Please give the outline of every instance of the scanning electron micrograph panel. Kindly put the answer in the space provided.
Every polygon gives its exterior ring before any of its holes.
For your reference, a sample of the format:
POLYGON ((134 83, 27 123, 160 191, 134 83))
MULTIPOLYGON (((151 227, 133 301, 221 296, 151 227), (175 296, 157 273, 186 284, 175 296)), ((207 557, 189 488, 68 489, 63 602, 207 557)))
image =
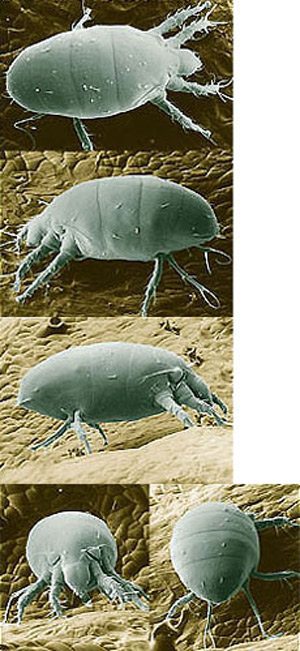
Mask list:
MULTIPOLYGON (((207 610, 207 602, 196 599, 188 604, 172 619, 175 629, 170 629, 167 625, 159 626, 173 603, 188 592, 173 568, 170 555, 170 542, 175 523, 186 513, 192 509, 208 502, 222 502, 236 505, 242 512, 254 514, 256 520, 267 518, 284 517, 299 525, 299 488, 294 485, 223 485, 212 484, 208 486, 166 484, 151 487, 150 555, 151 561, 151 597, 152 601, 151 624, 158 650, 166 648, 178 651, 193 649, 203 649, 203 642, 207 610)), ((281 635, 278 639, 263 639, 254 615, 245 595, 241 592, 228 601, 213 607, 211 630, 217 649, 238 649, 242 651, 266 650, 271 651, 296 651, 299 646, 299 579, 293 578, 288 581, 268 581, 256 579, 250 579, 250 590, 258 608, 266 632, 270 635, 281 635)), ((268 573, 289 570, 299 571, 299 527, 287 525, 283 527, 273 527, 258 532, 260 544, 260 559, 258 570, 263 573, 268 573)))
MULTIPOLYGON (((105 521, 116 541, 118 552, 116 571, 125 579, 135 583, 148 592, 148 487, 141 485, 79 485, 75 486, 55 485, 6 485, 1 487, 1 510, 4 524, 2 542, 3 571, 0 606, 4 609, 11 594, 36 580, 26 560, 26 543, 29 532, 36 523, 48 516, 59 512, 80 511, 91 514, 105 521)), ((47 588, 25 608, 21 626, 16 624, 16 605, 12 607, 8 624, 4 625, 2 641, 7 649, 30 649, 34 638, 34 648, 44 651, 56 648, 62 651, 76 651, 79 647, 85 651, 101 651, 109 647, 112 651, 131 648, 140 651, 148 650, 149 614, 128 603, 123 611, 116 603, 110 602, 96 590, 91 593, 92 606, 87 607, 66 585, 60 597, 65 609, 63 618, 52 619, 47 588)))
MULTIPOLYGON (((148 102, 132 110, 103 118, 85 120, 85 125, 93 141, 95 149, 110 148, 180 149, 194 148, 209 151, 215 146, 198 133, 186 131, 156 106, 148 102)), ((5 52, 2 59, 2 72, 6 73, 17 56, 29 46, 55 35, 68 32, 72 23, 78 22, 82 15, 81 3, 76 0, 67 0, 63 5, 57 1, 40 2, 33 0, 29 7, 24 0, 3 0, 3 16, 5 52)), ((191 38, 183 47, 188 49, 202 61, 203 67, 187 79, 203 85, 224 80, 229 82, 232 78, 232 43, 233 21, 232 0, 221 0, 207 20, 226 23, 213 26, 206 35, 202 32, 196 34, 196 39, 191 38)), ((146 3, 141 0, 129 3, 125 0, 109 3, 104 0, 91 0, 87 5, 92 11, 92 21, 87 22, 82 29, 88 28, 92 25, 127 25, 146 31, 157 26, 169 16, 181 9, 186 9, 191 5, 196 7, 199 3, 184 0, 180 3, 169 0, 150 0, 146 3)), ((223 101, 219 96, 197 97, 187 92, 175 92, 170 90, 167 94, 168 100, 190 119, 211 131, 218 146, 225 149, 230 146, 232 135, 232 100, 223 101)), ((47 115, 36 122, 18 125, 31 133, 36 149, 52 148, 57 150, 80 149, 80 144, 74 130, 71 118, 47 115)), ((5 73, 2 77, 4 99, 3 121, 4 149, 30 149, 33 144, 30 137, 13 125, 17 122, 31 116, 33 112, 27 111, 10 98, 5 88, 5 73)), ((143 72, 142 83, 146 87, 145 94, 158 85, 164 87, 162 78, 157 81, 152 72, 164 68, 164 58, 151 64, 151 47, 148 55, 151 80, 143 72)), ((128 75, 131 83, 137 83, 131 72, 132 64, 130 60, 123 70, 115 70, 115 80, 109 73, 103 80, 111 80, 115 82, 112 88, 128 90, 129 82, 123 83, 123 77, 128 75)), ((84 88, 80 88, 83 96, 92 93, 90 99, 97 99, 97 90, 84 92, 84 88)), ((92 48, 89 57, 89 67, 97 67, 92 48)), ((62 66, 63 51, 52 70, 62 66)), ((232 96, 232 87, 220 90, 232 96)), ((187 25, 200 17, 189 17, 187 25)), ((200 16, 205 15, 210 10, 204 10, 200 16)), ((126 60, 126 49, 121 64, 126 60)), ((171 37, 177 33, 170 32, 171 37)))
MULTIPOLYGON (((186 318, 145 319, 130 317, 111 319, 75 318, 50 318, 2 318, 1 323, 1 343, 3 375, 1 393, 3 480, 11 482, 45 481, 96 482, 123 481, 127 483, 174 480, 191 481, 230 481, 232 476, 232 426, 218 426, 213 416, 207 415, 199 416, 195 410, 183 406, 195 426, 185 429, 181 421, 166 412, 129 422, 100 422, 110 443, 104 448, 100 433, 83 423, 92 450, 92 454, 86 454, 74 431, 70 430, 52 445, 45 449, 32 450, 32 445, 44 441, 58 430, 63 421, 16 405, 21 380, 30 369, 47 358, 71 347, 108 342, 119 342, 143 344, 174 353, 187 364, 228 407, 228 420, 232 421, 232 318, 212 318, 194 319, 186 318)), ((222 411, 216 405, 216 411, 222 417, 222 411)), ((132 364, 131 378, 136 370, 132 364)))
MULTIPOLYGON (((175 260, 188 274, 210 290, 220 301, 219 309, 215 309, 207 304, 194 286, 182 280, 176 272, 165 260, 163 274, 156 293, 156 301, 152 301, 148 309, 149 316, 168 315, 197 316, 207 315, 216 316, 232 314, 232 262, 226 256, 230 256, 232 251, 232 155, 216 148, 212 152, 206 153, 193 150, 185 153, 177 151, 167 154, 151 151, 117 153, 112 151, 95 153, 69 152, 6 152, 3 163, 3 203, 2 260, 3 264, 2 291, 2 315, 50 315, 59 310, 66 314, 78 314, 112 316, 119 314, 140 312, 148 283, 154 267, 154 259, 150 262, 110 259, 99 260, 88 258, 81 261, 73 260, 62 269, 58 275, 54 275, 46 286, 39 288, 32 297, 21 304, 17 304, 13 290, 15 271, 32 248, 27 247, 24 241, 19 256, 16 250, 14 237, 20 228, 45 209, 45 205, 76 185, 90 180, 131 175, 150 176, 175 183, 204 197, 211 206, 219 223, 220 235, 204 244, 220 250, 223 254, 210 254, 211 275, 207 270, 203 253, 194 246, 173 253, 175 260)), ((51 254, 33 266, 21 283, 20 292, 24 292, 29 285, 55 256, 51 254)), ((137 235, 133 230, 134 246, 137 247, 137 235)), ((145 250, 141 239, 141 256, 145 250)), ((110 214, 104 215, 103 219, 110 220, 110 214)), ((65 215, 64 219, 71 219, 72 215, 65 215)))

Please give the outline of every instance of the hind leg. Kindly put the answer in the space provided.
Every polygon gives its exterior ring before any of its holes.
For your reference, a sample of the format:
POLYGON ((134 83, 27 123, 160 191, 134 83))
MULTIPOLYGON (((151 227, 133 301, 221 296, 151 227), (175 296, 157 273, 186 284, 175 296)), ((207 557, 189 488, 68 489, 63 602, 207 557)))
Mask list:
POLYGON ((103 440, 103 444, 105 448, 108 444, 108 439, 104 431, 98 423, 90 423, 89 421, 88 425, 97 430, 100 434, 103 440))
POLYGON ((73 118, 73 122, 74 128, 81 144, 83 150, 86 151, 93 151, 93 144, 83 123, 79 118, 73 118))
POLYGON ((200 133, 202 136, 211 141, 211 131, 205 129, 200 125, 194 122, 167 99, 166 94, 151 100, 151 102, 167 114, 174 121, 178 122, 182 128, 186 130, 191 130, 200 133))
POLYGON ((263 625, 257 606, 250 592, 248 583, 246 583, 242 588, 247 597, 248 600, 254 614, 258 623, 258 625, 263 636, 264 637, 269 638, 273 638, 280 637, 277 635, 271 635, 267 633, 266 632, 263 625))
POLYGON ((71 425, 77 435, 79 439, 84 445, 87 454, 91 454, 91 448, 88 441, 86 433, 82 424, 80 413, 79 411, 75 411, 74 417, 72 425, 71 425))
POLYGON ((278 527, 291 526, 296 527, 300 527, 300 525, 296 522, 294 522, 288 518, 281 516, 276 517, 272 518, 267 518, 260 520, 255 520, 255 516, 253 514, 253 519, 255 527, 259 531, 274 527, 276 528, 278 527))
POLYGON ((151 299, 155 297, 155 294, 163 273, 164 255, 160 253, 155 259, 155 264, 153 272, 146 289, 145 296, 142 306, 141 310, 141 314, 143 317, 147 317, 148 311, 148 307, 150 303, 151 299))
POLYGON ((60 566, 54 568, 52 573, 51 580, 51 584, 49 594, 49 601, 53 612, 56 617, 63 617, 63 608, 64 608, 61 604, 59 600, 60 595, 64 585, 64 580, 62 572, 60 566))
POLYGON ((40 448, 46 448, 59 438, 61 438, 68 429, 70 428, 72 419, 69 418, 66 422, 62 424, 60 428, 52 435, 49 437, 44 441, 36 444, 32 446, 32 450, 36 450, 40 448))
POLYGON ((220 302, 217 296, 211 291, 188 274, 176 261, 171 254, 165 256, 171 267, 179 274, 183 281, 185 281, 192 285, 200 294, 203 299, 211 308, 216 309, 220 308, 220 302))

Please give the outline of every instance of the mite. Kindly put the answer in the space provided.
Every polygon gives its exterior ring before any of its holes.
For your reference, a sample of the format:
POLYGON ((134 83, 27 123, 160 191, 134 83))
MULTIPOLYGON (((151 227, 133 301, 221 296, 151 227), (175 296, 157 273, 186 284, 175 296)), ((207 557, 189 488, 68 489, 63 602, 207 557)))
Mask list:
POLYGON ((200 414, 209 414, 214 417, 219 426, 230 424, 214 410, 214 405, 218 405, 225 415, 227 408, 218 396, 211 392, 203 380, 177 355, 163 349, 145 345, 117 342, 112 342, 72 348, 52 356, 28 371, 22 380, 18 397, 17 404, 27 409, 64 421, 60 428, 43 442, 35 444, 32 449, 45 448, 62 436, 71 427, 83 443, 87 454, 91 451, 82 422, 97 429, 104 441, 104 445, 108 444, 106 436, 99 425, 99 421, 104 422, 133 421, 159 413, 168 412, 179 418, 185 427, 194 426, 193 422, 180 405, 184 404, 194 409, 200 414))
POLYGON ((24 609, 44 590, 46 586, 50 586, 49 600, 53 613, 56 617, 62 617, 62 607, 59 600, 60 593, 66 586, 79 596, 84 604, 91 605, 89 593, 97 588, 109 601, 118 601, 122 606, 127 602, 133 601, 141 610, 148 610, 148 606, 142 601, 141 597, 148 599, 144 591, 133 583, 122 578, 115 570, 117 558, 117 546, 114 538, 105 522, 92 514, 78 511, 66 511, 53 514, 44 518, 35 524, 29 534, 26 547, 26 558, 33 573, 37 576, 37 581, 13 593, 9 598, 5 614, 4 622, 8 621, 9 614, 13 601, 17 598, 18 623, 21 624, 24 609))
MULTIPOLYGON (((211 136, 210 131, 195 123, 167 99, 167 90, 190 93, 197 97, 217 96, 225 102, 227 97, 222 90, 232 81, 212 81, 203 85, 187 79, 203 66, 199 57, 190 50, 182 47, 187 41, 194 39, 196 34, 204 35, 221 22, 211 21, 209 17, 213 9, 209 1, 179 11, 155 28, 145 31, 129 26, 95 26, 84 29, 84 23, 90 19, 91 9, 85 9, 82 18, 72 30, 51 37, 27 48, 20 53, 10 67, 7 74, 7 90, 12 99, 24 108, 35 113, 31 119, 37 119, 47 114, 73 118, 74 127, 84 150, 93 150, 93 144, 81 119, 104 118, 126 112, 150 102, 158 107, 185 129, 197 132, 209 140, 211 136), (166 39, 164 35, 177 28, 181 28, 177 34, 166 39), (189 18, 196 18, 191 23, 185 24, 189 18), (208 8, 206 15, 199 15, 208 8)), ((27 121, 22 119, 16 126, 27 121)))
POLYGON ((210 251, 224 258, 219 263, 227 264, 232 259, 226 254, 203 244, 219 235, 219 226, 213 210, 210 205, 202 196, 176 183, 150 175, 131 175, 111 177, 84 182, 73 187, 54 199, 46 208, 23 227, 17 237, 17 247, 25 237, 27 245, 34 248, 20 264, 16 274, 14 289, 19 293, 21 282, 33 265, 50 254, 56 255, 48 265, 16 300, 22 303, 31 297, 38 288, 47 283, 71 260, 90 258, 104 260, 154 261, 154 269, 146 290, 141 314, 146 317, 149 304, 153 298, 161 278, 165 261, 178 273, 183 280, 193 285, 210 307, 217 309, 220 305, 218 297, 187 273, 175 260, 171 253, 195 246, 204 252, 207 269, 211 272, 208 257, 210 251))
POLYGON ((177 610, 197 598, 207 601, 207 617, 204 636, 204 647, 205 649, 208 635, 213 646, 215 645, 210 629, 210 625, 213 605, 228 601, 239 592, 243 591, 247 597, 257 620, 261 632, 264 637, 278 637, 269 635, 265 632, 258 609, 250 591, 249 584, 250 578, 270 581, 294 578, 300 578, 300 573, 292 570, 287 570, 269 573, 263 573, 257 570, 260 558, 259 532, 271 527, 294 526, 299 525, 284 517, 267 518, 256 521, 254 514, 246 514, 233 504, 213 502, 204 504, 187 512, 175 525, 171 541, 171 558, 174 568, 182 582, 189 591, 186 595, 178 599, 171 607, 163 623, 170 623, 177 610))

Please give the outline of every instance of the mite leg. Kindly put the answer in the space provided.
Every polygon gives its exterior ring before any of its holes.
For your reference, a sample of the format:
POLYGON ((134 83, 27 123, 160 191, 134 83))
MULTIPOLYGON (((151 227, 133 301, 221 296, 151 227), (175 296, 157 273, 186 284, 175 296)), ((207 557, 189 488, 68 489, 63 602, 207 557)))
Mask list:
POLYGON ((47 583, 42 577, 34 583, 23 588, 13 593, 10 597, 7 604, 4 617, 3 623, 7 623, 9 614, 12 604, 15 599, 18 599, 18 624, 21 624, 23 613, 26 606, 30 604, 35 597, 42 592, 47 583))
POLYGON ((227 87, 232 83, 232 79, 228 80, 220 80, 218 83, 212 80, 208 83, 204 85, 189 81, 180 77, 170 80, 166 89, 178 92, 183 92, 192 94, 197 97, 201 97, 218 96, 222 101, 226 101, 227 99, 231 99, 233 98, 223 93, 222 89, 227 87))
POLYGON ((169 413, 170 413, 179 419, 183 423, 184 427, 192 427, 195 425, 188 415, 177 403, 174 398, 173 394, 166 391, 161 392, 155 395, 155 403, 169 413))
POLYGON ((85 449, 87 454, 91 454, 91 448, 88 441, 86 433, 82 425, 82 423, 79 410, 74 413, 74 419, 72 425, 72 427, 79 438, 81 442, 83 442, 85 449))
POLYGON ((208 34, 211 28, 221 24, 228 24, 223 21, 213 21, 209 20, 209 16, 210 16, 217 5, 214 5, 206 14, 204 17, 194 21, 188 25, 184 25, 179 33, 172 37, 168 39, 168 43, 169 43, 174 47, 179 48, 185 43, 189 40, 194 39, 195 34, 203 32, 204 34, 208 34))
POLYGON ((20 288, 21 280, 25 277, 32 266, 38 262, 43 259, 50 253, 54 251, 59 249, 59 242, 55 236, 51 233, 46 235, 42 240, 41 244, 29 253, 21 263, 18 268, 16 273, 14 287, 14 292, 19 292, 20 288))
POLYGON ((91 427, 97 430, 100 434, 103 440, 104 447, 108 445, 108 439, 105 433, 101 427, 98 423, 88 423, 91 427))
POLYGON ((207 414, 213 416, 219 426, 223 426, 227 424, 227 421, 221 418, 211 405, 195 396, 192 391, 185 382, 181 382, 176 388, 174 392, 176 398, 180 404, 184 403, 191 408, 196 410, 200 414, 206 413, 207 414))
POLYGON ((107 576, 102 570, 98 564, 97 567, 93 567, 93 573, 95 574, 98 588, 108 599, 112 601, 117 600, 123 607, 127 601, 133 601, 141 610, 148 611, 149 609, 148 605, 143 602, 139 597, 135 588, 129 581, 123 581, 119 575, 107 576))
POLYGON ((66 422, 62 424, 60 428, 52 435, 50 436, 43 442, 38 443, 32 446, 32 450, 36 450, 40 448, 46 448, 59 438, 61 438, 65 433, 71 426, 72 419, 70 417, 66 422))
POLYGON ((271 518, 267 518, 260 520, 255 520, 255 516, 253 516, 254 524, 257 530, 259 530, 259 531, 273 527, 281 527, 288 526, 299 527, 300 525, 296 522, 294 522, 288 518, 279 516, 277 517, 271 518))
POLYGON ((168 623, 174 616, 177 610, 188 603, 193 600, 196 596, 193 592, 190 592, 178 599, 174 602, 174 603, 170 608, 164 621, 164 622, 168 623))
POLYGON ((214 648, 215 648, 215 644, 214 639, 210 630, 210 626, 212 613, 212 604, 209 600, 207 603, 207 615, 204 633, 203 642, 204 649, 208 648, 207 647, 206 642, 207 635, 208 635, 214 648))
POLYGON ((11 595, 6 611, 5 616, 5 622, 7 619, 11 605, 11 600, 18 596, 17 609, 18 614, 17 617, 17 623, 21 625, 24 610, 33 600, 36 597, 41 593, 47 584, 47 581, 42 578, 30 585, 11 595))
POLYGON ((258 623, 258 625, 263 636, 264 637, 269 638, 273 638, 280 637, 277 635, 273 635, 267 634, 263 626, 259 611, 253 598, 250 592, 248 583, 246 583, 242 588, 248 599, 249 603, 256 618, 258 623))
POLYGON ((146 289, 145 296, 142 306, 141 310, 141 314, 143 317, 147 317, 148 307, 150 303, 151 299, 155 297, 155 294, 163 273, 164 255, 160 254, 155 258, 155 263, 153 272, 146 289))
POLYGON ((171 254, 164 256, 169 263, 180 276, 183 280, 195 287, 195 288, 200 294, 203 299, 211 308, 216 309, 220 308, 220 302, 217 296, 211 291, 188 274, 175 260, 171 254))
POLYGON ((223 413, 226 415, 228 410, 227 406, 223 402, 216 393, 211 393, 211 396, 214 403, 219 406, 223 413))
POLYGON ((82 16, 79 21, 71 26, 72 31, 82 29, 85 23, 92 19, 90 18, 92 11, 90 8, 86 7, 84 7, 84 4, 82 4, 82 8, 83 12, 82 16))
POLYGON ((125 588, 131 592, 133 591, 137 593, 139 596, 144 597, 149 602, 149 598, 143 589, 135 583, 122 578, 115 570, 112 570, 111 574, 117 582, 119 582, 125 588))
POLYGON ((208 0, 193 7, 189 7, 178 11, 174 14, 165 19, 160 25, 148 31, 151 33, 162 35, 171 31, 179 27, 189 18, 201 13, 205 9, 209 9, 212 3, 208 0))
POLYGON ((61 249, 57 255, 47 267, 44 271, 40 273, 36 279, 27 289, 24 293, 16 297, 16 302, 23 303, 35 293, 37 289, 45 284, 55 275, 71 260, 78 254, 77 248, 71 237, 63 241, 61 249))
POLYGON ((63 574, 60 567, 55 567, 52 573, 51 580, 51 584, 49 594, 49 601, 53 612, 56 617, 63 617, 63 607, 60 602, 59 599, 60 594, 64 585, 64 581, 63 574))
POLYGON ((93 144, 83 123, 79 118, 73 118, 73 122, 74 128, 81 144, 83 150, 88 151, 93 151, 93 144))
POLYGON ((251 577, 268 581, 282 580, 286 580, 292 578, 299 578, 300 580, 300 572, 295 571, 291 570, 283 570, 285 571, 281 571, 272 573, 263 573, 256 571, 251 572, 251 577))
POLYGON ((169 116, 174 121, 179 123, 183 129, 190 130, 200 133, 204 137, 212 142, 211 135, 211 131, 205 129, 199 125, 194 122, 167 99, 166 95, 162 95, 158 97, 150 100, 153 104, 157 106, 169 116))

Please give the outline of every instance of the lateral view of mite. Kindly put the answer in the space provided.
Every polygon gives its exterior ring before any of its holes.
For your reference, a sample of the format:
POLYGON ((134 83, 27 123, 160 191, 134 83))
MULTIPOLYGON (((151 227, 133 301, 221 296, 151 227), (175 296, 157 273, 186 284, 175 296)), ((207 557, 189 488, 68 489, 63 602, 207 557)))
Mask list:
POLYGON ((149 305, 154 296, 163 273, 164 262, 168 263, 183 279, 194 287, 209 306, 216 309, 221 305, 216 295, 186 272, 175 260, 172 253, 195 246, 204 253, 207 269, 210 274, 209 253, 216 254, 218 264, 228 264, 232 259, 225 253, 204 244, 219 235, 219 226, 213 209, 201 195, 176 183, 150 175, 129 175, 92 180, 76 185, 56 198, 38 215, 21 228, 17 237, 18 248, 25 237, 28 246, 35 247, 20 264, 15 277, 15 291, 19 293, 21 282, 33 265, 52 253, 56 256, 17 299, 20 304, 31 298, 37 289, 47 283, 71 260, 91 258, 101 260, 154 261, 154 269, 146 290, 141 312, 143 316, 147 316, 149 305))
POLYGON ((4 621, 7 622, 13 601, 17 598, 18 623, 21 623, 24 610, 46 587, 50 585, 49 600, 54 616, 62 617, 62 607, 59 600, 60 593, 67 585, 75 594, 79 596, 84 604, 91 605, 89 594, 92 590, 97 589, 110 601, 116 601, 123 605, 130 601, 143 610, 149 610, 148 606, 141 598, 148 600, 147 596, 141 588, 133 583, 122 578, 115 570, 117 558, 117 546, 114 538, 105 522, 97 517, 89 513, 74 511, 64 511, 45 517, 34 525, 29 534, 26 547, 26 556, 30 567, 37 578, 37 581, 17 591, 10 596, 6 609, 4 621))
POLYGON ((185 361, 170 351, 147 345, 118 342, 110 342, 72 348, 54 355, 30 369, 22 379, 17 404, 27 409, 64 421, 58 430, 44 441, 34 445, 32 449, 46 448, 66 433, 70 429, 74 430, 85 448, 86 453, 92 453, 83 425, 85 423, 98 430, 104 440, 104 445, 108 444, 107 438, 98 422, 132 421, 168 411, 181 420, 185 427, 194 426, 193 421, 180 405, 185 404, 200 413, 212 415, 219 426, 228 425, 226 418, 227 407, 218 396, 210 391, 203 379, 194 372, 185 361), (216 404, 222 412, 221 417, 215 409, 216 404))
POLYGON ((254 613, 261 632, 264 637, 277 637, 266 633, 256 604, 250 592, 249 584, 250 578, 270 581, 300 578, 300 573, 292 570, 286 570, 268 573, 263 573, 257 570, 260 558, 259 532, 271 527, 298 526, 298 524, 282 516, 257 520, 253 514, 246 514, 233 504, 218 502, 209 502, 201 505, 189 511, 177 521, 173 531, 170 548, 172 564, 182 583, 187 587, 188 593, 176 601, 171 607, 164 621, 172 627, 172 619, 178 610, 197 598, 207 601, 207 618, 204 636, 204 648, 206 648, 207 635, 215 648, 214 640, 210 628, 213 605, 217 605, 229 600, 240 591, 244 592, 254 613))
POLYGON ((222 90, 232 81, 212 81, 203 85, 187 79, 203 66, 199 57, 189 49, 181 47, 188 41, 194 39, 196 34, 205 35, 214 27, 224 23, 209 20, 213 9, 210 2, 206 1, 178 11, 153 29, 145 31, 129 26, 105 26, 101 25, 85 28, 84 24, 90 20, 91 10, 86 8, 81 19, 72 30, 58 34, 28 47, 19 54, 10 67, 7 74, 7 90, 12 99, 24 108, 35 113, 31 120, 39 118, 47 114, 64 116, 73 118, 74 127, 84 150, 93 150, 93 144, 81 119, 104 118, 126 112, 150 102, 158 107, 185 129, 199 133, 209 140, 212 133, 193 121, 167 99, 167 90, 190 93, 197 97, 217 96, 224 101, 228 98, 222 90), (177 28, 182 28, 174 35, 165 39, 165 34, 177 28), (190 17, 196 19, 185 24, 190 17), (205 10, 209 10, 206 14, 200 17, 205 10))

